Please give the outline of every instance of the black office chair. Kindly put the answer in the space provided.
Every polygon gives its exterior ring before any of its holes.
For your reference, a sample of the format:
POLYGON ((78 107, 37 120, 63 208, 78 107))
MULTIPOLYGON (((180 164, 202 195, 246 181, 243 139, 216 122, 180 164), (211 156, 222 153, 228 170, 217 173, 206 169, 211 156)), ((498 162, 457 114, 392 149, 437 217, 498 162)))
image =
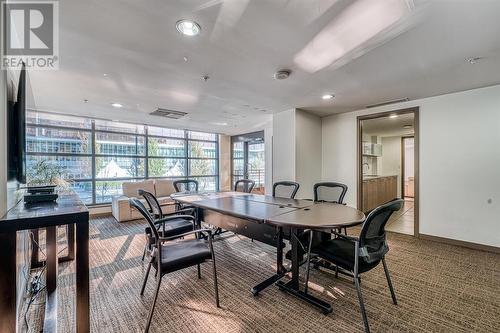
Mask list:
POLYGON ((295 196, 300 186, 298 183, 290 181, 281 181, 273 184, 273 191, 272 193, 273 197, 280 197, 294 199, 295 196))
MULTIPOLYGON (((150 209, 149 212, 154 218, 154 223, 161 237, 171 237, 185 233, 194 230, 192 220, 179 217, 179 214, 194 215, 194 209, 190 208, 179 210, 173 213, 168 214, 164 214, 156 197, 150 192, 143 190, 138 190, 138 195, 143 197, 146 201, 150 209)), ((146 253, 150 253, 155 241, 151 227, 145 227, 146 243, 143 253, 142 260, 144 260, 146 253)))
MULTIPOLYGON (((198 181, 191 179, 185 179, 181 180, 177 180, 173 182, 174 189, 178 192, 198 192, 199 186, 199 185, 198 181)), ((175 207, 177 211, 178 211, 189 208, 194 209, 194 207, 189 205, 183 205, 178 202, 177 201, 175 207)))
MULTIPOLYGON (((344 198, 346 194, 348 189, 347 185, 341 183, 333 182, 321 182, 315 184, 313 188, 314 192, 314 202, 323 202, 343 204, 345 205, 344 198)), ((336 230, 341 233, 343 229, 345 234, 347 235, 347 229, 348 228, 340 228, 336 230)))
POLYGON ((247 179, 241 179, 236 181, 234 187, 234 191, 239 192, 251 193, 255 185, 255 183, 253 180, 247 179))
POLYGON ((352 274, 357 291, 360 308, 366 333, 370 331, 363 300, 360 284, 360 274, 368 271, 374 268, 382 261, 384 270, 394 305, 398 305, 385 259, 385 256, 389 249, 386 238, 385 226, 391 215, 402 208, 404 201, 401 199, 395 199, 374 209, 367 217, 362 226, 360 234, 358 238, 344 235, 340 233, 334 232, 338 237, 325 241, 313 247, 310 240, 307 259, 305 292, 307 293, 310 267, 309 266, 309 260, 311 253, 314 253, 322 259, 327 261, 352 274))
POLYGON ((177 193, 178 192, 198 192, 199 186, 199 185, 198 181, 191 179, 184 179, 182 180, 177 180, 173 182, 173 185, 177 193))
MULTIPOLYGON (((147 268, 144 280, 141 288, 140 295, 143 295, 151 267, 152 265, 156 270, 158 275, 155 294, 144 332, 148 333, 150 326, 162 278, 166 274, 185 268, 197 265, 198 269, 198 278, 201 278, 200 264, 208 260, 212 260, 216 307, 220 307, 219 300, 216 266, 212 242, 212 234, 210 229, 200 229, 194 230, 172 237, 162 237, 156 228, 154 221, 152 217, 142 203, 136 197, 129 200, 131 206, 139 211, 149 224, 154 236, 155 241, 151 255, 151 259, 147 268), (208 234, 208 242, 197 238, 164 244, 164 242, 177 238, 199 233, 202 231, 208 234)), ((178 215, 178 217, 190 220, 194 224, 194 217, 190 215, 178 215)))
POLYGON ((348 189, 347 185, 339 183, 333 182, 321 182, 315 184, 313 188, 314 190, 314 202, 326 202, 344 204, 344 201, 343 201, 348 189))

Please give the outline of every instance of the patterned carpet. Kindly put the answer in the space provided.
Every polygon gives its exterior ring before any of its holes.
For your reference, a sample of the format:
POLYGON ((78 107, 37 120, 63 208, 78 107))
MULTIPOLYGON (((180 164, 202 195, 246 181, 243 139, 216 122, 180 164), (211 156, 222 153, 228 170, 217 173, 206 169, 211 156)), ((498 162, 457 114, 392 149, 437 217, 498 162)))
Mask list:
MULTIPOLYGON (((210 263, 202 264, 202 280, 197 280, 196 266, 164 276, 150 332, 362 332, 363 328, 354 285, 346 278, 336 279, 328 272, 312 270, 311 283, 312 292, 333 303, 334 312, 326 316, 305 303, 272 287, 253 298, 250 292, 251 287, 272 274, 274 261, 273 248, 236 235, 219 240, 214 244, 217 257, 221 310, 214 305, 213 283, 210 263)), ((415 239, 406 235, 389 234, 390 249, 387 260, 399 302, 398 307, 392 304, 382 265, 363 275, 362 285, 369 321, 373 332, 498 332, 500 325, 500 255, 415 239)), ((93 332, 138 332, 143 329, 154 292, 154 279, 151 275, 143 298, 138 295, 146 265, 141 262, 144 222, 117 223, 111 216, 91 220, 90 264, 91 268, 91 326, 93 332)), ((61 264, 60 268, 59 289, 59 332, 72 332, 74 305, 72 299, 74 284, 74 264, 61 264)))

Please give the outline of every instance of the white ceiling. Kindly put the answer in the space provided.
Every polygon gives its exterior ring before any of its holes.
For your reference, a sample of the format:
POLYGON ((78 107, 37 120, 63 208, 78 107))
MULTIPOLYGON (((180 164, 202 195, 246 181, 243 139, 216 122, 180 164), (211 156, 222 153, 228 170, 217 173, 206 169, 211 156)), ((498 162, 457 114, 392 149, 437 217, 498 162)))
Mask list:
POLYGON ((385 117, 372 119, 362 120, 362 134, 370 136, 379 136, 384 137, 397 136, 414 135, 414 116, 413 112, 408 114, 403 114, 399 115, 395 118, 385 117), (412 125, 412 128, 408 129, 403 128, 406 125, 412 125))
POLYGON ((311 74, 296 64, 296 56, 324 29, 337 22, 355 1, 339 0, 114 0, 60 0, 60 71, 37 71, 30 74, 37 109, 58 112, 235 134, 262 128, 271 118, 271 114, 296 107, 308 110, 321 116, 360 109, 367 105, 405 97, 415 99, 500 83, 500 19, 500 0, 413 0, 414 8, 404 19, 336 62, 311 74), (192 18, 202 26, 202 35, 192 38, 184 37, 175 30, 175 22, 182 18, 192 18), (188 112, 190 116, 181 120, 168 120, 147 115, 158 106, 188 112), (289 79, 282 81, 273 80, 273 73, 280 68, 290 68, 293 72, 289 79), (335 100, 323 101, 320 97, 326 93, 336 94, 335 100), (484 57, 472 66, 465 59, 473 56, 484 57), (124 105, 123 109, 114 109, 110 105, 114 101, 124 105), (200 78, 206 74, 211 77, 206 83, 200 78))

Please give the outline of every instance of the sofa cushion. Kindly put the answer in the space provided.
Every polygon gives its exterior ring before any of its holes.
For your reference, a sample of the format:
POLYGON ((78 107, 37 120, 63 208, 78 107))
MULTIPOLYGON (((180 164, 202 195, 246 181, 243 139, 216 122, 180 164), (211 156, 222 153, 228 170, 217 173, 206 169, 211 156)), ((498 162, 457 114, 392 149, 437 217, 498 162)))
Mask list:
POLYGON ((137 191, 140 189, 150 192, 154 194, 155 193, 154 180, 145 180, 147 181, 135 182, 124 182, 122 185, 123 195, 129 197, 138 197, 138 195, 137 191))
POLYGON ((155 186, 156 196, 159 197, 169 197, 171 194, 176 192, 172 180, 158 179, 159 180, 155 180, 155 186))

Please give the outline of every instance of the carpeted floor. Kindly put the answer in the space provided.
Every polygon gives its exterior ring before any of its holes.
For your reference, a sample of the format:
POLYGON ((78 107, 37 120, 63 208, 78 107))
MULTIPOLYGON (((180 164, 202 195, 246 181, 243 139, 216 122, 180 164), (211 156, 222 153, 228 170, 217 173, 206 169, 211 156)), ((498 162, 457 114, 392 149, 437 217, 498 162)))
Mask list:
MULTIPOLYGON (((150 332, 358 332, 363 330, 355 289, 349 279, 336 279, 328 272, 312 270, 311 281, 313 292, 333 304, 334 312, 326 316, 305 303, 272 287, 256 298, 251 295, 250 288, 273 273, 274 255, 273 248, 236 235, 218 241, 214 244, 217 257, 221 310, 214 305, 213 283, 210 263, 202 264, 202 280, 197 280, 196 266, 164 276, 150 332)), ((387 260, 399 302, 398 307, 392 304, 382 267, 378 267, 363 276, 362 287, 372 332, 498 332, 500 325, 500 255, 415 239, 409 236, 389 234, 390 249, 387 260)), ((145 224, 141 221, 118 223, 110 216, 91 220, 90 266, 91 290, 91 326, 93 332, 138 332, 143 329, 154 291, 154 279, 152 274, 143 297, 138 294, 146 265, 140 261, 144 243, 143 232, 145 224)), ((74 264, 61 264, 59 283, 59 332, 73 332, 73 312, 74 264)))

